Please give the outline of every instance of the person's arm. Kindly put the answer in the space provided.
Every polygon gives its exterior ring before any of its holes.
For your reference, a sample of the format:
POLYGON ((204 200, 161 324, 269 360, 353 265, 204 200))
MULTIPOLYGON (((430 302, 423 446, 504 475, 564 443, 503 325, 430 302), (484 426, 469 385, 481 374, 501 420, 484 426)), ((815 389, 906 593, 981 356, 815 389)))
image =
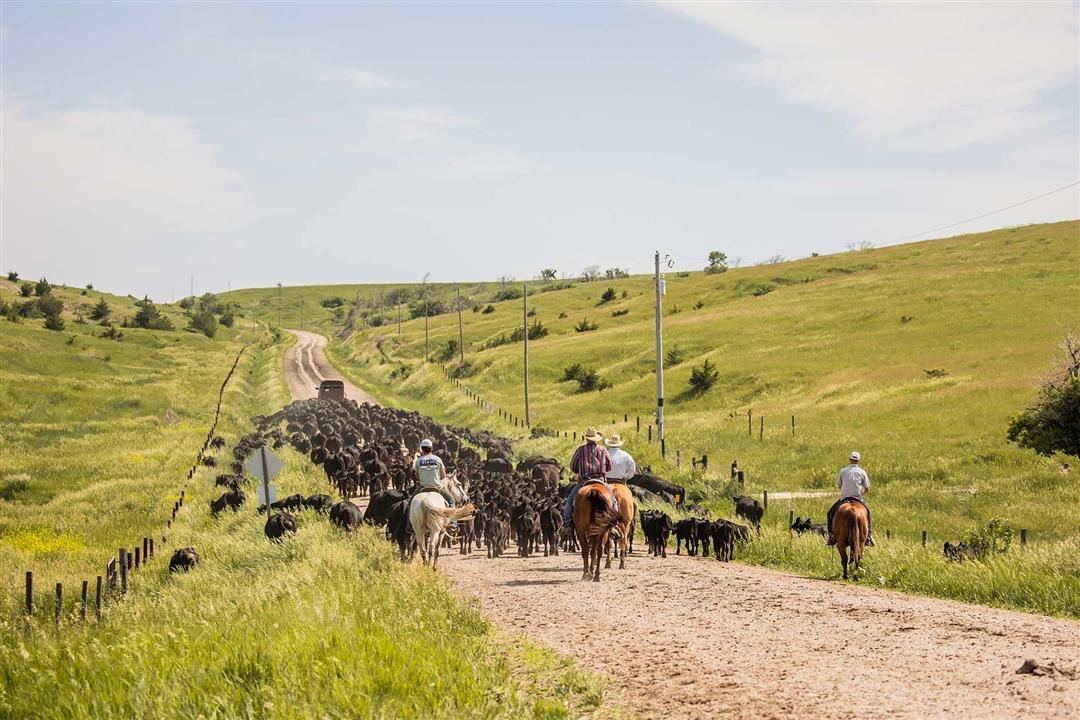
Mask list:
POLYGON ((838 471, 838 476, 837 487, 838 489, 842 489, 843 485, 843 470, 838 471))
POLYGON ((570 468, 571 472, 575 474, 579 474, 580 458, 581 451, 580 447, 575 450, 570 463, 570 468))
POLYGON ((863 491, 863 495, 867 494, 870 488, 870 483, 868 475, 864 470, 862 481, 863 491))
POLYGON ((636 463, 632 456, 627 453, 628 463, 628 473, 627 471, 626 479, 632 478, 636 475, 637 469, 636 463))
POLYGON ((443 481, 447 479, 447 474, 445 465, 441 458, 438 458, 439 461, 440 477, 443 481))
POLYGON ((606 448, 602 448, 602 461, 603 473, 606 477, 606 473, 610 472, 613 466, 612 460, 610 454, 606 448))

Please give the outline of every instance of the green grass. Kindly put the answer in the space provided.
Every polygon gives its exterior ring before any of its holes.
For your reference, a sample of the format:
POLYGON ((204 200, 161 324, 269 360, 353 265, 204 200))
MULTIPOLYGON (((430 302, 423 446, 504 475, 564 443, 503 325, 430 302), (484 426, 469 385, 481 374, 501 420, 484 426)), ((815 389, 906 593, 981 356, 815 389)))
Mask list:
MULTIPOLYGON (((877 529, 912 543, 927 529, 933 556, 945 539, 957 539, 962 530, 997 516, 1029 532, 1031 550, 1072 543, 1080 530, 1080 487, 1061 465, 1077 458, 1045 458, 1006 443, 1007 419, 1034 396, 1035 383, 1048 369, 1067 327, 1080 324, 1080 221, 1025 227, 729 271, 719 275, 668 275, 665 307, 679 312, 665 315, 665 347, 679 346, 686 359, 666 372, 667 458, 645 440, 655 400, 652 279, 647 277, 579 284, 569 289, 533 295, 529 303, 551 334, 530 344, 530 396, 533 425, 569 432, 596 424, 630 437, 627 447, 641 463, 687 486, 693 497, 726 513, 730 507, 727 467, 733 457, 749 472, 746 492, 833 489, 836 471, 853 448, 861 451, 873 485, 870 497, 877 529), (575 362, 596 369, 614 388, 581 395, 574 384, 559 382, 565 368, 575 362), (721 370, 718 384, 700 396, 687 391, 691 369, 708 358, 721 370), (689 459, 707 452, 712 463, 708 472, 689 468, 689 459), (576 333, 572 327, 585 317, 601 325, 596 332, 576 333), (617 300, 597 306, 606 287, 616 288, 617 300), (752 434, 747 429, 747 411, 753 412, 752 434), (765 295, 754 293, 765 284, 774 288, 765 295), (933 378, 925 371, 939 369, 947 374, 933 378)), ((523 435, 500 417, 476 406, 433 365, 424 363, 424 322, 414 321, 397 328, 368 329, 331 344, 330 357, 340 369, 383 401, 479 428, 523 435), (403 382, 389 375, 403 365, 411 372, 403 382)), ((474 371, 463 382, 500 408, 522 416, 521 343, 480 351, 487 339, 509 332, 520 322, 521 301, 497 303, 493 314, 465 313, 466 360, 474 371)), ((1064 601, 1042 604, 1023 593, 986 594, 959 584, 909 580, 883 571, 889 586, 935 594, 950 586, 949 596, 1034 610, 1080 614, 1075 585, 1066 583, 1064 601)), ((830 501, 824 498, 770 503, 775 522, 786 522, 789 508, 820 521, 830 501)), ((562 438, 527 441, 519 449, 568 458, 574 443, 562 438)), ((431 348, 458 336, 456 315, 430 318, 431 348)), ((794 557, 784 567, 807 572, 812 566, 794 557)), ((1018 575, 1037 590, 1040 573, 1018 575)), ((943 565, 940 574, 970 573, 943 565)), ((822 562, 836 562, 822 549, 822 562)), ((1052 567, 1041 566, 1055 583, 1052 567)))
MULTIPOLYGON (((119 343, 89 335, 94 326, 76 326, 74 333, 52 333, 34 322, 0 324, 0 544, 0 718, 372 717, 565 717, 605 713, 604 685, 561 659, 496 636, 475 607, 453 597, 441 577, 418 565, 404 566, 375 530, 347 537, 318 515, 302 513, 299 535, 279 545, 265 541, 251 486, 245 510, 211 519, 207 503, 222 492, 212 484, 220 469, 201 468, 190 482, 185 477, 211 422, 220 384, 241 345, 244 332, 224 333, 213 341, 192 333, 130 330, 119 343), (156 537, 157 558, 133 574, 128 596, 107 598, 102 621, 78 622, 78 582, 93 579, 118 547, 131 547, 144 536, 156 537), (194 545, 204 560, 195 572, 171 577, 166 568, 173 548, 194 545), (26 569, 36 572, 36 615, 29 623, 22 613, 22 580, 26 569), (67 592, 60 632, 54 626, 53 583, 62 581, 67 592), (179 489, 185 488, 187 502, 169 531, 164 527, 179 489), (551 679, 541 686, 525 681, 538 675, 551 679)), ((246 352, 226 393, 219 433, 232 443, 251 428, 249 417, 277 409, 289 400, 280 367, 288 336, 278 340, 266 333, 246 352)), ((327 491, 324 474, 304 457, 283 448, 286 467, 275 481, 282 493, 327 491)), ((227 449, 216 453, 222 465, 231 459, 227 449)))

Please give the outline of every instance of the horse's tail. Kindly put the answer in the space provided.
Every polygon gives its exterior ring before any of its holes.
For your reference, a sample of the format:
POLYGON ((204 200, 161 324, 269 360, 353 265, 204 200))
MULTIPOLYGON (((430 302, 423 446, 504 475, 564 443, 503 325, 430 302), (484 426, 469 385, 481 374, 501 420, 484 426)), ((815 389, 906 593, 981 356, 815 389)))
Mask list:
POLYGON ((427 512, 438 515, 445 519, 455 521, 462 521, 472 519, 475 514, 475 505, 470 503, 460 508, 453 508, 431 509, 427 512))
POLYGON ((591 508, 590 523, 594 531, 589 534, 599 534, 603 532, 608 532, 620 525, 623 520, 614 509, 603 492, 594 492, 589 495, 591 508))

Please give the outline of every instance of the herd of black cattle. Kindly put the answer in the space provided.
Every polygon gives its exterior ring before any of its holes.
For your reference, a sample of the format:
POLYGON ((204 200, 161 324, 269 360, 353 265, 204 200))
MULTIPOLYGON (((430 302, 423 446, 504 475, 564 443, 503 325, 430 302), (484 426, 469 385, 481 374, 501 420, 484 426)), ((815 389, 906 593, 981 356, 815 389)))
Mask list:
MULTIPOLYGON (((273 503, 265 527, 266 537, 276 541, 297 530, 295 512, 308 509, 327 514, 333 523, 348 531, 363 524, 384 527, 387 538, 397 544, 401 558, 410 559, 416 548, 408 518, 408 507, 415 480, 412 464, 422 438, 429 438, 451 472, 456 472, 476 510, 473 520, 460 523, 458 536, 443 543, 456 543, 462 554, 485 549, 488 557, 499 557, 513 543, 520 557, 542 552, 546 556, 579 549, 571 527, 563 527, 562 509, 571 484, 562 482, 566 471, 556 459, 535 456, 513 463, 511 440, 491 434, 443 425, 419 413, 358 403, 312 399, 294 402, 272 415, 253 417, 256 431, 242 437, 232 450, 231 473, 218 475, 216 483, 226 491, 209 505, 213 514, 238 510, 246 503, 244 461, 262 444, 277 448, 288 445, 322 467, 328 480, 342 500, 335 502, 330 494, 290 495, 273 503), (368 508, 363 512, 349 498, 369 495, 368 508)), ((708 556, 711 542, 717 560, 731 560, 737 543, 751 540, 751 526, 759 528, 764 509, 752 497, 735 496, 735 514, 747 520, 750 526, 723 520, 710 520, 706 509, 692 504, 684 508, 695 515, 675 521, 661 509, 641 510, 629 536, 632 550, 636 526, 640 524, 650 555, 666 557, 669 538, 675 534, 677 555, 685 544, 687 554, 708 556)), ((627 483, 636 501, 659 505, 682 505, 686 497, 684 488, 657 477, 647 467, 627 483)), ((188 556, 175 558, 178 569, 186 569, 199 560, 192 548, 188 556)), ((219 450, 226 442, 216 437, 210 445, 219 450)), ((206 455, 204 464, 217 467, 216 459, 206 455)))

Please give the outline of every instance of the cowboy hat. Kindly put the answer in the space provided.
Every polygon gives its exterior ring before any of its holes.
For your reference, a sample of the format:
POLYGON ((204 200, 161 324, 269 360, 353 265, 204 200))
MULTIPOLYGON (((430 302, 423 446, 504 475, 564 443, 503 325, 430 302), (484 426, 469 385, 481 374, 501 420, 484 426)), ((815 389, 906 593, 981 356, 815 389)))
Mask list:
POLYGON ((622 446, 624 441, 621 438, 620 434, 614 432, 610 439, 605 440, 606 445, 610 447, 618 447, 622 446))
POLYGON ((583 439, 595 442, 602 439, 602 434, 592 427, 588 427, 583 434, 583 439))

